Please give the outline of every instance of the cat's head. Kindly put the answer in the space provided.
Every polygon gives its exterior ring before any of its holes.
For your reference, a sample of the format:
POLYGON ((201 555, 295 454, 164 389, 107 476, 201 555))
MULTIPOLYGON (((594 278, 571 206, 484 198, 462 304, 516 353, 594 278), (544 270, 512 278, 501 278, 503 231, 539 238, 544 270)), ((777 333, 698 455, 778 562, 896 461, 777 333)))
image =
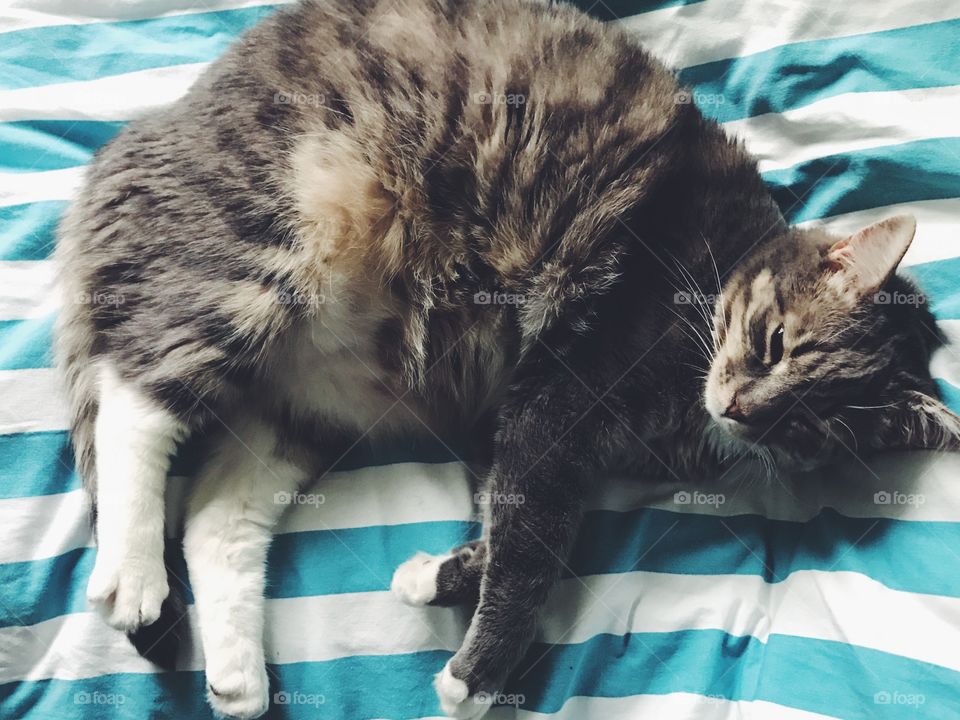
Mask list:
POLYGON ((912 241, 916 224, 912 217, 900 216, 877 223, 847 238, 838 238, 820 230, 792 229, 744 260, 725 284, 713 318, 716 350, 704 390, 704 403, 714 423, 735 446, 768 448, 785 461, 802 465, 817 464, 848 450, 892 448, 960 448, 960 419, 940 403, 928 370, 931 352, 942 343, 922 293, 894 271, 912 241))

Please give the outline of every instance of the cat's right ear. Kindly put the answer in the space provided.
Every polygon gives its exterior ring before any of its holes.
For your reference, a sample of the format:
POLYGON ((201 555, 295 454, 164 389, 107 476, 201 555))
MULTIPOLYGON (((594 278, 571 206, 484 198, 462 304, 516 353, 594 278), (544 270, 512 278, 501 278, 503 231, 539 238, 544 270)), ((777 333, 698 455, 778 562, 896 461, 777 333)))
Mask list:
POLYGON ((900 215, 873 224, 844 239, 838 241, 824 251, 822 264, 828 283, 843 294, 851 294, 854 300, 876 293, 893 274, 915 236, 916 222, 912 215, 900 215))

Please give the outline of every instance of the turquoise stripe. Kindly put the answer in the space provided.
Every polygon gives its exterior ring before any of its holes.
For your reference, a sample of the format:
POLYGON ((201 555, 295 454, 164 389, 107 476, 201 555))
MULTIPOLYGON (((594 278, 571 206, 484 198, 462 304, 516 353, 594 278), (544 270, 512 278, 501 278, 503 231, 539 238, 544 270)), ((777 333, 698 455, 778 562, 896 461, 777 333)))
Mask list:
MULTIPOLYGON (((534 645, 504 690, 504 694, 523 695, 523 709, 553 713, 574 696, 612 698, 687 692, 724 700, 760 700, 851 720, 894 720, 960 716, 957 688, 960 674, 942 667, 865 648, 829 641, 774 634, 765 643, 755 638, 734 636, 719 630, 688 630, 665 633, 603 634, 573 645, 534 645), (902 702, 882 703, 882 693, 897 693, 902 702), (917 705, 902 701, 905 695, 917 696, 917 705)), ((449 658, 449 651, 430 651, 405 654, 349 657, 320 662, 271 665, 271 699, 279 692, 314 701, 272 706, 266 718, 415 718, 439 714, 430 680, 449 658)), ((0 686, 0 705, 8 717, 43 717, 84 720, 94 714, 98 720, 168 718, 211 718, 204 700, 204 680, 200 672, 179 672, 156 675, 125 673, 74 681, 52 680, 12 683, 0 686)))
POLYGON ((0 435, 0 457, 8 460, 0 464, 0 499, 40 496, 66 492, 80 487, 79 479, 74 470, 74 460, 67 431, 53 431, 0 435))
POLYGON ((218 57, 238 35, 272 12, 276 5, 264 6, 130 21, 51 26, 3 33, 0 45, 0 89, 14 89, 74 81, 83 81, 153 68, 210 61, 218 57))
POLYGON ((763 177, 788 219, 794 223, 893 204, 959 197, 960 193, 960 137, 929 139, 838 154, 814 159, 788 168, 765 172, 763 177))
POLYGON ((695 88, 701 109, 709 116, 723 123, 767 113, 779 113, 843 93, 885 91, 960 85, 960 19, 880 32, 790 44, 750 55, 716 61, 683 69, 679 76, 682 83, 695 88))
POLYGON ((903 274, 916 280, 931 300, 931 307, 939 319, 960 319, 960 256, 911 266, 902 270, 903 274))
POLYGON ((849 571, 864 574, 895 590, 960 597, 960 574, 940 571, 933 574, 925 563, 902 563, 904 557, 941 557, 944 544, 954 548, 960 541, 960 523, 907 521, 846 517, 827 507, 807 522, 772 520, 752 515, 720 517, 646 509, 628 512, 601 511, 590 513, 582 528, 570 565, 578 575, 627 572, 633 570, 699 575, 732 574, 760 575, 767 582, 780 582, 796 570, 849 571), (658 537, 664 539, 651 549, 649 544, 658 537))
MULTIPOLYGON (((418 551, 440 553, 477 536, 480 528, 474 523, 451 521, 285 534, 277 535, 271 548, 268 564, 268 598, 283 598, 388 590, 394 569, 418 551)), ((0 564, 0 587, 4 587, 4 612, 0 619, 0 627, 34 624, 63 615, 88 610, 84 589, 95 560, 95 549, 83 547, 52 558, 28 562, 0 564)), ((171 564, 177 577, 187 581, 186 568, 179 542, 174 541, 168 549, 171 564)))
POLYGON ((66 208, 66 201, 55 200, 0 207, 0 260, 40 260, 48 258, 52 253, 55 246, 55 230, 60 217, 66 208))
MULTIPOLYGON (((799 570, 848 571, 867 575, 893 590, 960 597, 960 572, 951 571, 943 547, 960 547, 960 523, 848 518, 828 508, 808 522, 773 521, 756 516, 715 517, 650 509, 627 512, 597 511, 588 513, 569 565, 578 576, 636 571, 705 575, 756 575, 773 584, 799 570), (903 563, 904 557, 939 558, 937 572, 931 572, 929 563, 903 563)), ((281 598, 387 590, 394 569, 417 551, 440 553, 477 535, 478 527, 474 523, 449 521, 280 534, 275 538, 268 563, 268 597, 281 598)), ((86 608, 83 587, 93 563, 94 549, 81 548, 50 559, 0 565, 0 587, 6 588, 7 618, 0 618, 0 626, 37 622, 86 608)), ((181 578, 186 578, 180 549, 170 548, 181 578)))
POLYGON ((950 408, 954 412, 960 414, 960 388, 942 379, 937 379, 937 385, 943 400, 950 408))
MULTIPOLYGON (((431 681, 452 653, 444 651, 425 652, 376 656, 357 656, 328 661, 269 666, 271 700, 279 692, 285 691, 302 701, 279 705, 273 702, 265 718, 269 720, 322 720, 326 718, 360 719, 379 717, 397 720, 441 715, 431 681), (312 695, 315 702, 303 702, 312 695), (322 694, 323 704, 317 702, 322 694)), ((201 672, 178 672, 159 675, 124 673, 74 681, 48 680, 0 685, 0 717, 20 717, 56 720, 135 720, 214 720, 205 700, 205 681, 201 672)))
POLYGON ((935 665, 844 643, 785 635, 771 635, 765 643, 753 637, 736 637, 719 630, 690 630, 665 633, 636 633, 623 636, 601 634, 582 643, 567 645, 535 645, 512 677, 519 679, 507 685, 506 692, 525 695, 525 709, 554 714, 571 696, 614 697, 685 692, 731 700, 760 700, 849 720, 897 720, 921 717, 960 717, 960 673, 935 665), (877 692, 922 695, 924 704, 877 703, 877 692))
POLYGON ((46 317, 26 320, 0 321, 0 370, 34 369, 52 367, 53 363, 52 353, 53 331, 55 315, 46 317))
POLYGON ((34 120, 18 122, 0 123, 0 172, 25 172, 55 170, 83 165, 90 161, 93 151, 113 138, 126 123, 120 122, 56 120, 34 120))

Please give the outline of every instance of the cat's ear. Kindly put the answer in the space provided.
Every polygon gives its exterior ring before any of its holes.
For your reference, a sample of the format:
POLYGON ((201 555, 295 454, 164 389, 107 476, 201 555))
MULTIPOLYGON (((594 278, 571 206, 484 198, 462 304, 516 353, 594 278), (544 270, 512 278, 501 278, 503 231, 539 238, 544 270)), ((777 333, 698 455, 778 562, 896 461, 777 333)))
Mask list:
POLYGON ((903 399, 885 409, 880 419, 880 430, 874 435, 878 449, 897 449, 960 450, 960 418, 940 400, 926 393, 909 391, 903 399))
POLYGON ((916 221, 912 215, 899 215, 873 224, 835 243, 826 250, 823 256, 823 265, 828 282, 844 293, 853 293, 857 298, 877 292, 892 275, 912 242, 916 228, 916 221))

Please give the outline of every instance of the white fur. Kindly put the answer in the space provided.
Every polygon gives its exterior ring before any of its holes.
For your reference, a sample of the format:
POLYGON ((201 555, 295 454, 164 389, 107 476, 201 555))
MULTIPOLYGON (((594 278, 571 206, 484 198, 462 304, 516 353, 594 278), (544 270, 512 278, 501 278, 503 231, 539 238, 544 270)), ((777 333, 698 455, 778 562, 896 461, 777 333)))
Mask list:
POLYGON ((471 696, 466 683, 454 677, 450 669, 450 662, 448 662, 436 677, 434 684, 443 712, 450 717, 465 720, 474 720, 483 716, 488 711, 492 704, 492 695, 481 693, 471 696))
POLYGON ((186 513, 184 548, 195 601, 205 659, 209 701, 214 710, 229 717, 254 718, 264 713, 268 705, 268 685, 263 648, 265 561, 273 527, 287 506, 282 494, 295 492, 305 477, 305 471, 276 455, 276 436, 270 427, 249 417, 231 418, 229 429, 200 472, 186 513))
POLYGON ((424 606, 436 598, 437 592, 437 578, 441 565, 453 556, 449 554, 440 556, 433 556, 420 552, 398 567, 393 576, 391 587, 392 592, 407 605, 416 606, 424 606))
POLYGON ((161 604, 169 593, 163 556, 164 544, 164 490, 170 457, 186 430, 171 414, 148 399, 133 386, 122 381, 111 366, 104 365, 99 368, 99 409, 95 431, 97 486, 96 496, 98 549, 96 562, 87 586, 87 598, 114 627, 128 631, 153 622, 159 617, 161 604))

